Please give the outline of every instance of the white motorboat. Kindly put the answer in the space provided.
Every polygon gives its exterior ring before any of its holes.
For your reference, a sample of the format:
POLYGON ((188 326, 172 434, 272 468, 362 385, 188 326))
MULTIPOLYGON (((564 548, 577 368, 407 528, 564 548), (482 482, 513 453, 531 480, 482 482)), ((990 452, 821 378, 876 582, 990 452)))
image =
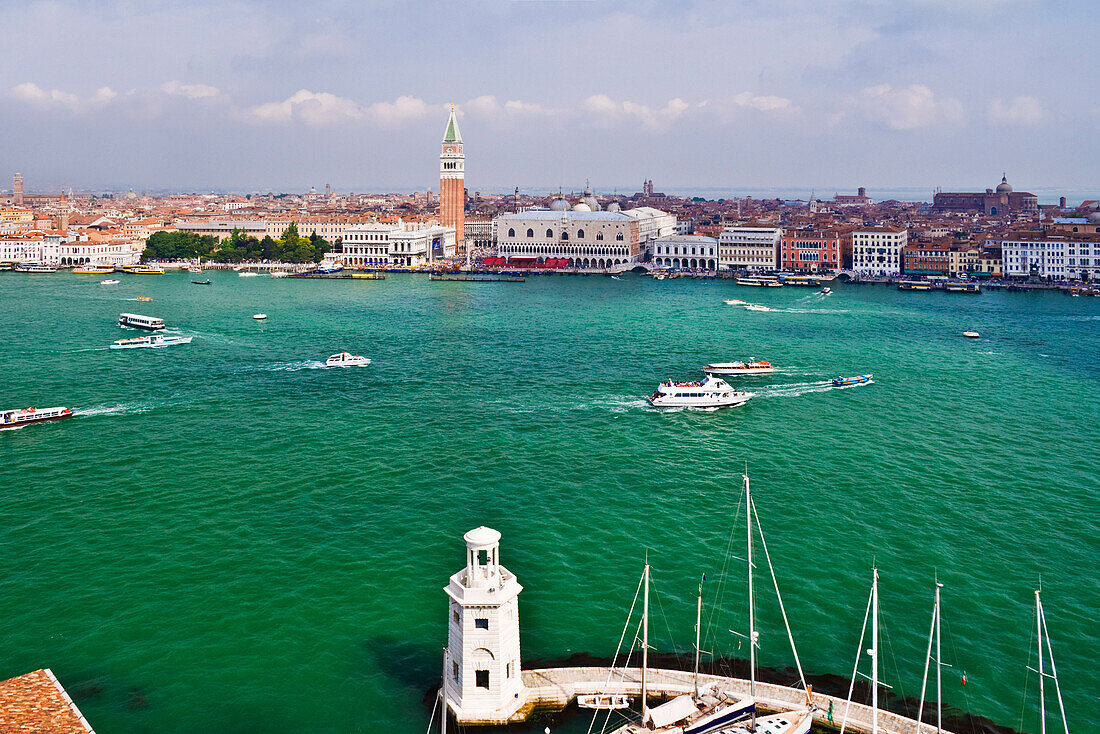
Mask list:
POLYGON ((197 267, 189 267, 188 269, 187 267, 187 272, 194 274, 200 274, 203 272, 201 268, 197 267))
POLYGON ((765 374, 774 372, 774 368, 770 362, 752 359, 748 362, 740 361, 729 363, 712 363, 704 366, 703 371, 708 374, 715 375, 748 375, 765 374))
POLYGON ((30 424, 58 420, 72 417, 73 413, 71 409, 62 406, 43 409, 30 408, 4 411, 0 412, 0 430, 14 430, 30 424))
POLYGON ((100 281, 100 285, 113 285, 121 283, 116 279, 108 279, 100 281))
POLYGON ((975 339, 980 338, 980 333, 975 331, 967 331, 963 332, 963 336, 969 338, 973 338, 975 339))
POLYGON ((344 352, 330 356, 326 361, 326 366, 331 367, 347 367, 366 366, 372 363, 370 359, 344 352))
POLYGON ((288 276, 288 272, 279 270, 270 272, 270 277, 275 278, 285 278, 288 276))
POLYGON ((125 267, 123 272, 130 274, 146 274, 161 275, 165 274, 164 269, 158 266, 152 265, 137 265, 129 267, 125 267))
POLYGON ((257 313, 252 316, 253 319, 262 321, 267 319, 267 315, 264 313, 257 313))
POLYGON ((738 391, 721 379, 708 375, 704 380, 692 382, 676 382, 669 380, 660 384, 657 389, 647 400, 655 407, 729 407, 743 404, 755 397, 753 393, 738 391))
POLYGON ((160 330, 166 328, 163 319, 130 313, 121 313, 119 319, 119 325, 125 327, 137 328, 152 331, 160 330))
POLYGON ((250 271, 241 271, 237 273, 239 277, 257 277, 258 273, 250 271))
POLYGON ((743 306, 748 305, 748 302, 740 299, 725 299, 724 303, 728 305, 741 305, 743 306))
POLYGON ((109 348, 114 349, 158 348, 182 344, 190 344, 193 338, 192 336, 175 336, 169 335, 158 334, 150 336, 116 340, 109 348))
POLYGON ((762 305, 756 304, 746 304, 745 309, 753 311, 771 311, 772 309, 768 307, 762 305))
POLYGON ((832 292, 831 287, 827 286, 826 286, 822 288, 821 287, 820 293, 823 295, 827 295, 831 293, 832 292))

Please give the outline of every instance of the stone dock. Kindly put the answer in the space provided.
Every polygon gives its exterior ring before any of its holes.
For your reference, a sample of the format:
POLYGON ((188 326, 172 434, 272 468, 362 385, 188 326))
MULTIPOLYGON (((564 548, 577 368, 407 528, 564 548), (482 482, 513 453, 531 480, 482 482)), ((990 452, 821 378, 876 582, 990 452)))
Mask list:
MULTIPOLYGON (((496 720, 464 721, 463 724, 501 725, 526 721, 533 713, 562 711, 581 694, 619 694, 637 697, 641 692, 641 668, 613 669, 605 667, 566 667, 528 670, 521 673, 525 688, 524 703, 512 715, 496 720)), ((839 729, 847 708, 847 730, 860 734, 871 734, 872 707, 856 703, 849 704, 842 698, 813 692, 811 699, 815 724, 839 729)), ((652 698, 665 699, 694 691, 692 672, 651 668, 647 673, 647 688, 652 698)), ((802 690, 773 684, 756 682, 756 694, 759 710, 769 712, 781 712, 806 707, 805 695, 802 690)), ((936 734, 935 724, 920 724, 915 720, 879 708, 879 733, 884 734, 936 734)), ((731 693, 748 695, 750 682, 744 679, 699 674, 700 687, 721 681, 731 693)))

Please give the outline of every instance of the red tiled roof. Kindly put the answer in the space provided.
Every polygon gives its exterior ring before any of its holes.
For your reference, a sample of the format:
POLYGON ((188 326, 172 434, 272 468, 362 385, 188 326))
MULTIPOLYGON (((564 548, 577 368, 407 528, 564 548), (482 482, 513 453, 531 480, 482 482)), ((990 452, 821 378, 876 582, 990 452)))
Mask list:
POLYGON ((0 732, 7 734, 95 734, 90 726, 54 675, 49 669, 41 669, 0 682, 0 732))

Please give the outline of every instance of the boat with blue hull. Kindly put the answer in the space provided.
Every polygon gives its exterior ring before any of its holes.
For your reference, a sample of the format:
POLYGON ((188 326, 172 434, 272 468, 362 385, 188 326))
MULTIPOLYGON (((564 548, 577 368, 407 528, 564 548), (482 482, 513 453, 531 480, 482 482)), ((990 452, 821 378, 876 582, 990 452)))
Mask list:
POLYGON ((831 382, 833 386, 841 387, 865 384, 871 382, 873 375, 871 374, 865 374, 852 377, 839 377, 833 378, 831 382))

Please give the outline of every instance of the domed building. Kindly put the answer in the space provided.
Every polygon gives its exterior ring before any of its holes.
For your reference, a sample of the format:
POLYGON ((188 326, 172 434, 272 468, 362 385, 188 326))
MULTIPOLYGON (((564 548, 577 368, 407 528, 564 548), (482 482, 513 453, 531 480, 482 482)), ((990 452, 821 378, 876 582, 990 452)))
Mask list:
POLYGON ((559 196, 550 203, 550 211, 569 211, 570 206, 567 200, 559 196))
POLYGON ((572 209, 575 212, 589 212, 593 211, 590 205, 582 201, 573 206, 572 209))
POLYGON ((611 212, 621 212, 621 207, 618 202, 612 202, 607 206, 606 211, 611 212))
POLYGON ((586 205, 589 211, 600 211, 602 208, 586 181, 586 187, 580 200, 580 203, 586 205))
POLYGON ((1014 213, 1033 213, 1038 211, 1038 197, 1028 192, 1015 192, 1004 174, 1002 180, 996 187, 987 189, 983 192, 951 193, 938 192, 933 195, 933 210, 937 212, 979 212, 988 216, 998 216, 1014 213))

